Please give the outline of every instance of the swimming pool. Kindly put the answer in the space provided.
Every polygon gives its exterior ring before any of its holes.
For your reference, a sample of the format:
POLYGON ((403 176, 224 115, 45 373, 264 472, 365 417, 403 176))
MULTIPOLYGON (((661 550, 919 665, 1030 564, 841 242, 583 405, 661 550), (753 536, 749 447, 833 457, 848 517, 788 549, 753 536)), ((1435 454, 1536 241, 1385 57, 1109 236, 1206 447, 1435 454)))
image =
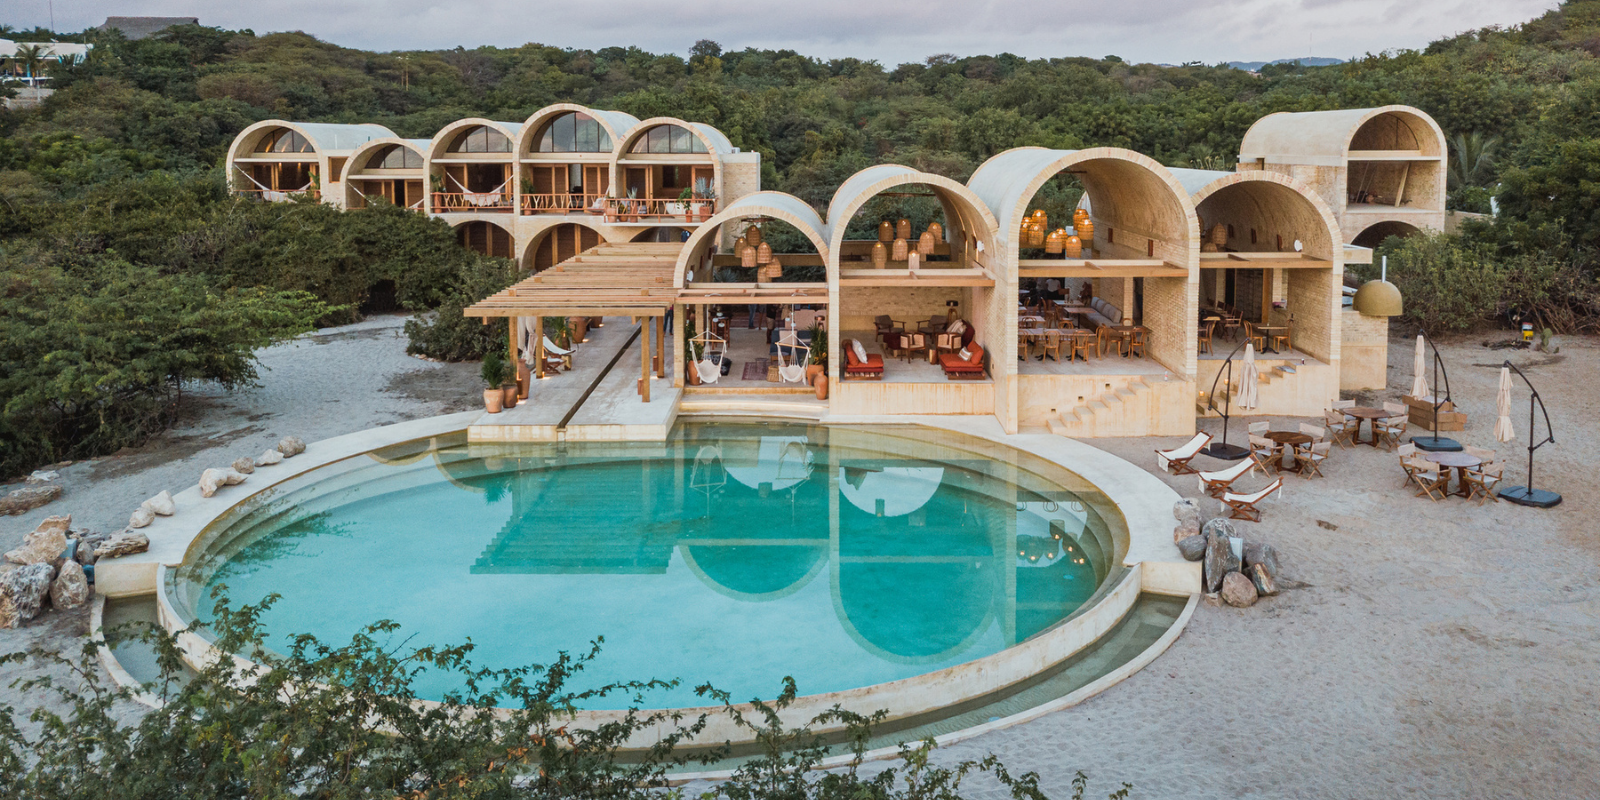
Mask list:
MULTIPOLYGON (((601 657, 583 673, 586 683, 677 677, 683 684, 648 697, 653 707, 704 705, 692 687, 708 682, 739 700, 774 697, 787 675, 808 695, 852 690, 938 671, 998 653, 1060 624, 1087 607, 1119 571, 1128 535, 1119 513, 1093 486, 1060 467, 992 443, 925 429, 697 421, 680 423, 666 443, 469 446, 460 435, 408 442, 318 468, 252 498, 211 525, 173 576, 171 596, 180 615, 210 620, 209 588, 225 584, 235 604, 283 595, 263 620, 275 646, 302 632, 339 644, 368 622, 393 619, 411 645, 474 642, 476 661, 497 668, 549 662, 558 651, 585 651, 591 639, 605 637, 601 657)), ((416 685, 421 696, 436 699, 455 688, 453 675, 424 675, 416 685)), ((593 708, 621 708, 628 698, 616 697, 593 708)))

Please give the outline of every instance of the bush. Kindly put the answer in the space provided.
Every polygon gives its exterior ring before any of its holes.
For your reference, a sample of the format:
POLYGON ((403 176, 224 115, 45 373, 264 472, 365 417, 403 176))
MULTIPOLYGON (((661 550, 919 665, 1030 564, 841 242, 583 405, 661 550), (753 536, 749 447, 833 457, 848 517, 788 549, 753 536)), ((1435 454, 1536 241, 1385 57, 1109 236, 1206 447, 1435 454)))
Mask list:
POLYGON ((1405 315, 1431 333, 1467 330, 1490 318, 1498 311, 1504 290, 1505 274, 1488 247, 1467 242, 1457 236, 1440 233, 1421 233, 1405 238, 1391 237, 1380 246, 1379 255, 1389 258, 1388 277, 1402 293, 1405 315))
POLYGON ((411 307, 419 313, 404 325, 408 339, 407 352, 445 361, 477 360, 492 350, 504 349, 509 339, 508 324, 504 318, 491 319, 486 326, 481 319, 463 317, 463 310, 474 303, 514 283, 520 277, 516 263, 506 259, 475 258, 463 264, 447 280, 441 281, 437 311, 425 312, 414 302, 411 307))

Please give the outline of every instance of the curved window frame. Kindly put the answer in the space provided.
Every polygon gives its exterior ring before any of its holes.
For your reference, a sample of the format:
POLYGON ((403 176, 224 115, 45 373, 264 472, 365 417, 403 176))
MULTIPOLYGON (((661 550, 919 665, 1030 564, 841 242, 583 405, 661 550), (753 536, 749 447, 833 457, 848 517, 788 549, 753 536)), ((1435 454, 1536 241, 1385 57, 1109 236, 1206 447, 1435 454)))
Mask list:
POLYGON ((511 153, 513 149, 511 140, 501 132, 487 125, 476 125, 462 131, 455 136, 446 150, 447 153, 478 154, 511 153))
POLYGON ((277 128, 260 139, 252 153, 257 154, 315 154, 316 150, 308 138, 298 132, 288 128, 277 128))
POLYGON ((608 131, 593 116, 583 112, 570 111, 562 113, 546 123, 533 150, 537 153, 608 153, 614 148, 608 131))
POLYGON ((652 127, 639 135, 629 150, 629 154, 708 154, 709 150, 703 140, 694 132, 683 126, 671 123, 664 123, 652 127))
POLYGON ((421 155, 412 149, 402 145, 392 144, 370 156, 364 168, 370 170, 380 169, 405 170, 421 170, 423 166, 423 160, 421 155), (400 163, 396 164, 389 163, 398 155, 400 163))

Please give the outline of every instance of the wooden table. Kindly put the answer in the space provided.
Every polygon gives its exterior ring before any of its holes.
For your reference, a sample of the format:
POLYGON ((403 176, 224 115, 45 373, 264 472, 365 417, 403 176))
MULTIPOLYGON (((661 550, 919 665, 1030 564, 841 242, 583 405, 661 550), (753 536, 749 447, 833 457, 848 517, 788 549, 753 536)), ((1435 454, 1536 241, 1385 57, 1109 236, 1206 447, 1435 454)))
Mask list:
POLYGON ((1292 463, 1282 464, 1282 469, 1298 473, 1302 470, 1303 466, 1298 455, 1299 447, 1313 442, 1313 438, 1305 433, 1286 431, 1269 431, 1262 436, 1282 445, 1286 445, 1293 449, 1293 457, 1286 451, 1283 455, 1284 459, 1294 458, 1292 463))
POLYGON ((1462 451, 1454 452, 1424 452, 1422 455, 1424 459, 1438 464, 1442 467, 1455 469, 1457 473, 1457 490, 1446 493, 1462 497, 1469 497, 1471 493, 1468 489, 1464 472, 1482 466, 1482 459, 1462 451))
POLYGON ((1371 440, 1366 443, 1374 447, 1378 447, 1380 442, 1376 425, 1377 420, 1389 417, 1390 413, 1386 410, 1381 408, 1357 406, 1340 410, 1343 414, 1356 420, 1356 428, 1353 440, 1354 444, 1361 444, 1360 431, 1361 421, 1368 420, 1371 431, 1371 440))
POLYGON ((1254 329, 1263 333, 1263 353, 1278 353, 1278 351, 1272 347, 1272 332, 1288 330, 1287 326, 1254 325, 1254 329))
POLYGON ((1123 354, 1125 358, 1132 356, 1131 337, 1133 333, 1148 333, 1148 328, 1140 325, 1119 325, 1110 327, 1111 330, 1120 334, 1124 334, 1130 343, 1127 349, 1123 354))

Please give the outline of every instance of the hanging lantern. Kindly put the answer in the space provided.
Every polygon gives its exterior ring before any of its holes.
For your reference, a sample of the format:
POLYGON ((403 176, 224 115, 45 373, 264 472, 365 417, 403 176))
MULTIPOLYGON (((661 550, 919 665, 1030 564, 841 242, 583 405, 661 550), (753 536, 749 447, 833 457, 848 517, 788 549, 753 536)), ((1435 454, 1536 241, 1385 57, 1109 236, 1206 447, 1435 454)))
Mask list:
POLYGON ((941 223, 936 222, 932 222, 928 225, 927 232, 932 234, 936 241, 944 239, 944 232, 941 223))
POLYGON ((888 259, 888 251, 882 241, 874 243, 872 250, 872 262, 875 268, 881 269, 885 267, 888 259))
POLYGON ((907 260, 908 246, 906 239, 897 237, 893 242, 892 249, 891 260, 896 261, 903 261, 907 260))
POLYGON ((919 252, 913 249, 908 255, 907 261, 909 270, 914 271, 918 270, 921 264, 921 260, 919 252))
POLYGON ((894 237, 894 229, 892 224, 887 220, 883 220, 878 227, 878 238, 880 242, 890 242, 894 237))
POLYGON ((747 245, 747 240, 742 234, 734 243, 732 252, 740 255, 747 245))
POLYGON ((763 241, 757 246, 755 258, 757 264, 764 265, 770 263, 773 259, 772 249, 769 243, 763 241))
POLYGON ((1088 244, 1092 244, 1094 237, 1094 225, 1092 221, 1086 217, 1076 223, 1076 231, 1081 241, 1088 244))
POLYGON ((747 245, 740 251, 741 266, 745 268, 757 267, 756 254, 756 249, 747 245))
POLYGON ((924 232, 918 239, 917 251, 920 255, 925 256, 931 255, 935 252, 936 244, 936 240, 931 230, 924 232))
POLYGON ((1079 208, 1074 211, 1073 217, 1074 227, 1078 222, 1089 219, 1089 213, 1087 209, 1079 208))
POLYGON ((762 266, 758 270, 758 280, 762 282, 773 282, 783 275, 783 268, 780 260, 776 257, 772 257, 769 262, 762 266))
POLYGON ((1219 223, 1211 228, 1210 235, 1210 242, 1215 245, 1219 249, 1226 246, 1227 242, 1228 234, 1227 226, 1219 223))
POLYGON ((760 227, 752 225, 746 229, 745 234, 748 243, 752 246, 756 246, 762 243, 763 237, 760 227))
POLYGON ((911 227, 908 219, 902 218, 896 222, 896 234, 897 238, 907 239, 911 239, 911 227))
POLYGON ((1044 222, 1034 222, 1030 227, 1030 244, 1034 247, 1044 247, 1046 235, 1044 222))
POLYGON ((1080 237, 1070 234, 1066 234, 1062 240, 1062 250, 1066 258, 1079 258, 1082 254, 1082 243, 1080 237))

